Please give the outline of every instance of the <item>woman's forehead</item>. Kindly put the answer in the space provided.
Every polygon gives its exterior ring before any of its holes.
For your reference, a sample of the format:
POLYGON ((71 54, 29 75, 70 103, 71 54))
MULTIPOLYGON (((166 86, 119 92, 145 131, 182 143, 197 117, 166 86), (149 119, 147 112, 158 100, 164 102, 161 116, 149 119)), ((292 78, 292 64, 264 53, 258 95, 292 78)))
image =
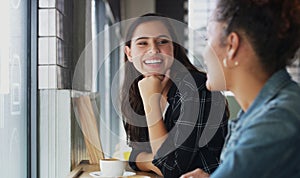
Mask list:
POLYGON ((134 39, 139 38, 145 37, 152 38, 156 38, 162 36, 171 38, 171 36, 166 26, 160 21, 148 21, 150 22, 145 22, 138 25, 134 31, 132 38, 134 39))

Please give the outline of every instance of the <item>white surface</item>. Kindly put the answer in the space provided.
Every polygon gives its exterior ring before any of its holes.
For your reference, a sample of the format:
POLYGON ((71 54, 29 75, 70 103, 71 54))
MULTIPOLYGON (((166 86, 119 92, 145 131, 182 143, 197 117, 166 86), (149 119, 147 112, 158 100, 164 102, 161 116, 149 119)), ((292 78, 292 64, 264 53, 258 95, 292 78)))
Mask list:
POLYGON ((0 48, 0 94, 8 94, 9 92, 9 54, 10 48, 9 50, 10 38, 10 27, 9 2, 7 1, 2 1, 0 5, 0 10, 2 15, 0 17, 1 26, 0 33, 0 40, 1 38, 0 48))
POLYGON ((56 13, 55 9, 39 9, 39 36, 56 36, 56 13))
POLYGON ((39 40, 39 49, 38 47, 39 53, 39 65, 53 64, 57 64, 57 46, 56 37, 40 37, 39 40))
POLYGON ((39 0, 39 7, 46 8, 50 8, 50 7, 54 8, 55 6, 55 0, 39 0))
POLYGON ((120 176, 125 171, 126 163, 127 162, 119 160, 113 159, 100 159, 100 166, 102 175, 109 176, 120 176))
POLYGON ((40 90, 39 93, 40 99, 39 128, 39 144, 40 142, 39 151, 40 149, 39 156, 39 169, 39 178, 64 178, 69 174, 71 165, 71 102, 71 91, 67 90, 40 90))
POLYGON ((27 96, 28 92, 27 87, 27 61, 29 61, 28 54, 28 50, 31 46, 27 46, 28 36, 28 1, 14 0, 5 0, 0 2, 0 10, 1 14, 0 21, 1 22, 0 35, 1 42, 0 43, 0 146, 0 178, 22 178, 26 177, 28 169, 27 145, 29 131, 27 128, 27 112, 28 107, 27 96))
MULTIPOLYGON (((92 177, 96 177, 101 178, 107 177, 108 176, 104 176, 103 177, 102 172, 98 171, 97 172, 93 172, 89 173, 92 177)), ((137 174, 134 172, 127 171, 125 172, 124 172, 123 176, 132 176, 137 174)))
POLYGON ((39 71, 39 89, 54 89, 58 87, 57 83, 57 67, 59 67, 54 65, 52 66, 40 66, 38 67, 39 71))

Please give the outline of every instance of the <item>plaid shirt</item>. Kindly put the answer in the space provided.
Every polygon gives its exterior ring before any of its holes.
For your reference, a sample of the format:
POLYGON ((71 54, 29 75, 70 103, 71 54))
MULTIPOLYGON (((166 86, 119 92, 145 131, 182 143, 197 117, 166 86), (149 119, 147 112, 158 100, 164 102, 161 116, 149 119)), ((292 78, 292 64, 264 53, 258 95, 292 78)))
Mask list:
MULTIPOLYGON (((195 71, 190 71, 190 73, 184 73, 176 76, 170 89, 168 95, 168 99, 169 106, 165 114, 164 121, 166 128, 168 131, 168 137, 159 149, 152 162, 156 166, 160 169, 164 177, 177 177, 189 171, 200 168, 210 174, 219 166, 219 159, 224 142, 225 137, 227 133, 227 118, 224 111, 225 100, 223 95, 219 92, 211 92, 206 89, 206 78, 205 74, 195 71), (221 110, 217 108, 222 108, 221 110)), ((136 157, 139 153, 144 152, 151 153, 151 148, 149 142, 144 142, 140 143, 136 143, 131 145, 133 149, 130 158, 130 166, 137 171, 138 169, 135 163, 136 157)))

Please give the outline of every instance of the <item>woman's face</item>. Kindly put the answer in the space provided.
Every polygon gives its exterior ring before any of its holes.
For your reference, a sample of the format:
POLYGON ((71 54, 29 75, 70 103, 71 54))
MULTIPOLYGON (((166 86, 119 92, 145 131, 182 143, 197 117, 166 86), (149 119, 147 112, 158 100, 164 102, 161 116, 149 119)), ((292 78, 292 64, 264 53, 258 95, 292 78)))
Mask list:
POLYGON ((219 91, 226 90, 226 85, 224 69, 222 62, 226 55, 224 54, 225 48, 221 46, 221 42, 223 29, 224 25, 221 23, 215 21, 211 21, 208 23, 207 30, 207 44, 203 53, 204 60, 207 66, 207 80, 206 85, 209 90, 215 91, 219 91))
POLYGON ((144 75, 151 74, 165 74, 167 70, 171 67, 174 61, 173 50, 174 49, 172 41, 171 36, 169 32, 163 23, 159 21, 148 21, 150 22, 145 22, 137 26, 133 34, 131 41, 131 47, 125 46, 125 52, 129 61, 133 63, 134 67, 141 73, 144 75))

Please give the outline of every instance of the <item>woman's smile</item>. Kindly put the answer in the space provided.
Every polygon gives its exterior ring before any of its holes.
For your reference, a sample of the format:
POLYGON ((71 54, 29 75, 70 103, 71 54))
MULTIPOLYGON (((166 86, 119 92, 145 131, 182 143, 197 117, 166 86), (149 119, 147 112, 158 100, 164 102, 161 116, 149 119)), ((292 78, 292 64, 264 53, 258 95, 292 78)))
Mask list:
POLYGON ((155 65, 163 63, 162 62, 162 60, 160 59, 148 59, 143 62, 146 64, 155 65))

